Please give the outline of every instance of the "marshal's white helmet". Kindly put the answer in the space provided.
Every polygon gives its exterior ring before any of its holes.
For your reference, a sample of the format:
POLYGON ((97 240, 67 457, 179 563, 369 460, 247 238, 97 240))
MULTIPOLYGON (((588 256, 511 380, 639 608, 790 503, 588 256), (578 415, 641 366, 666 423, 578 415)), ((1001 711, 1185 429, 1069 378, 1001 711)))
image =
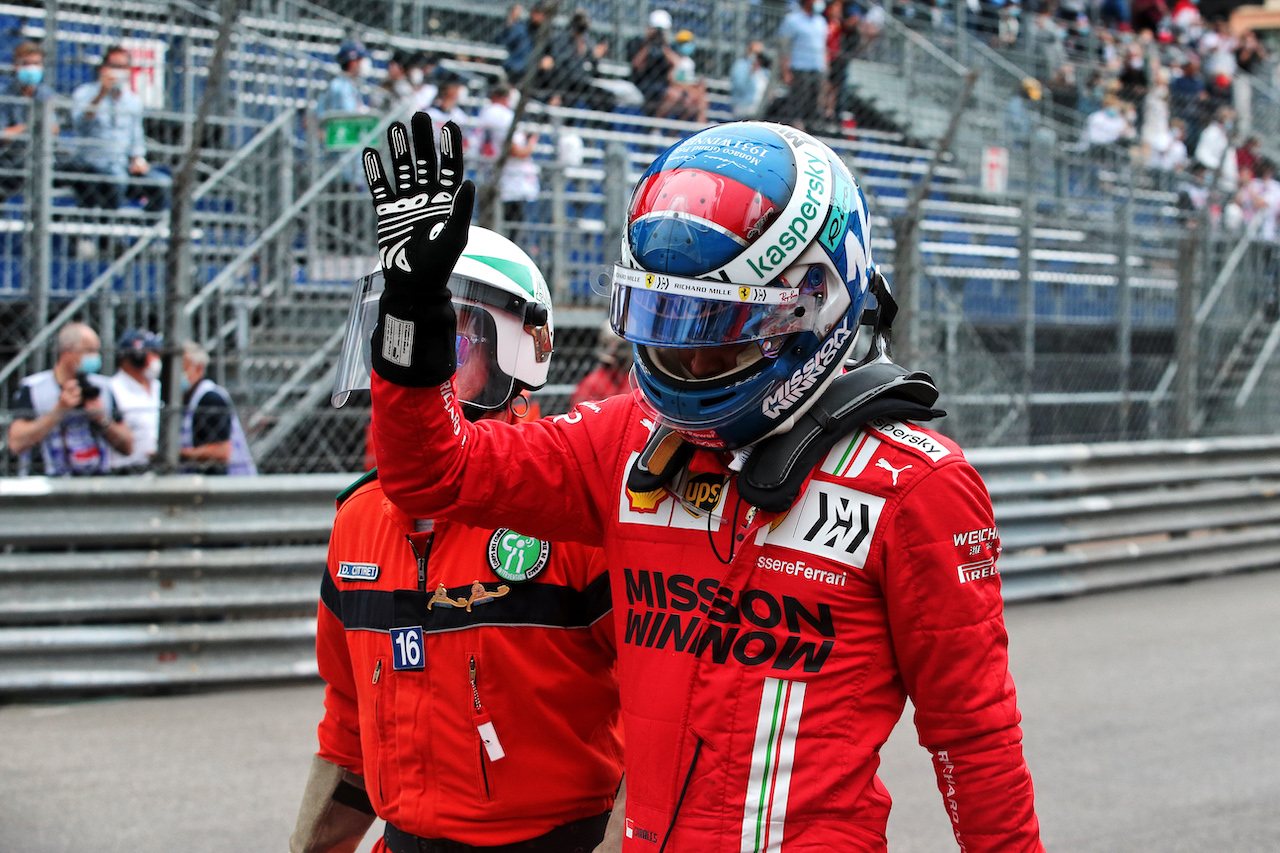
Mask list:
MULTIPOLYGON (((456 312, 472 314, 480 325, 482 349, 489 361, 488 384, 462 402, 483 410, 500 409, 524 389, 535 390, 546 384, 553 341, 553 315, 550 293, 546 281, 530 257, 512 241, 484 227, 470 226, 468 242, 453 271, 448 284, 456 312)), ((351 391, 368 388, 371 369, 370 339, 377 316, 378 301, 385 286, 380 267, 357 283, 347 325, 347 331, 332 398, 333 405, 342 406, 351 391)), ((474 342, 459 333, 458 347, 470 347, 474 342)))

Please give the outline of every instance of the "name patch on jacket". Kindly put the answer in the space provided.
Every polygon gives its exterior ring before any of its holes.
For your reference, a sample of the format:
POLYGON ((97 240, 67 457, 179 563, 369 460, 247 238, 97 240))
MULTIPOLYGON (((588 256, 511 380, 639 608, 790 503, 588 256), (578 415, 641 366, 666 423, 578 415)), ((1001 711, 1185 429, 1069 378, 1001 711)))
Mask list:
POLYGON ((377 564, 369 563, 340 562, 336 577, 348 581, 373 581, 377 579, 381 570, 377 564))
POLYGON ((828 482, 814 480, 800 500, 774 528, 767 531, 762 542, 830 559, 853 568, 864 568, 868 557, 870 544, 886 500, 882 498, 828 482))

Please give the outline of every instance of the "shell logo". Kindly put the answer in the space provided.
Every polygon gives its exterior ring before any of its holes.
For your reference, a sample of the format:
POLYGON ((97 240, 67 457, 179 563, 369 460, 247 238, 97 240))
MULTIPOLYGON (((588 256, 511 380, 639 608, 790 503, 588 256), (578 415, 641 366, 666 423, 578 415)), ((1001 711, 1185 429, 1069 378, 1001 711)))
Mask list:
POLYGON ((656 513, 658 507, 667 496, 666 490, 661 488, 653 491, 638 493, 627 488, 626 494, 631 511, 638 513, 656 513))

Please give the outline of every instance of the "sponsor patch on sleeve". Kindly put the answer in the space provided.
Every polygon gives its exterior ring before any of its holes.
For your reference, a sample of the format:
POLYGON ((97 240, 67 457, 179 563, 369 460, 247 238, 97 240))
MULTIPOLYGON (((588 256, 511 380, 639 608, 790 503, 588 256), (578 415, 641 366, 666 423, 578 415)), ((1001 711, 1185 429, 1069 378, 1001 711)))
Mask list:
POLYGON ((960 583, 962 584, 999 575, 994 556, 973 562, 959 565, 957 569, 960 583))
POLYGON ((950 450, 938 440, 924 432, 901 422, 882 418, 869 422, 866 427, 885 439, 915 450, 935 462, 939 461, 950 454, 950 450))
POLYGON ((377 579, 381 570, 377 564, 371 563, 340 562, 337 574, 337 578, 348 581, 373 581, 377 579))
POLYGON ((854 568, 864 568, 869 554, 870 544, 885 503, 885 498, 864 493, 836 484, 815 480, 775 528, 770 529, 764 538, 767 543, 830 559, 854 568))

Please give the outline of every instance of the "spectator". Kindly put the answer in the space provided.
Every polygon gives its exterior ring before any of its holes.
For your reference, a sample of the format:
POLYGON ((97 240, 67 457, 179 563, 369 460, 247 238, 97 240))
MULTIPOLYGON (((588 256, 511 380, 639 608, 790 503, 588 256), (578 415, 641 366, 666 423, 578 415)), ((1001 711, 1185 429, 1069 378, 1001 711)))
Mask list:
MULTIPOLYGON (((540 190, 538 168, 532 157, 539 137, 517 128, 511 139, 511 149, 499 180, 499 198, 502 208, 503 219, 510 237, 514 240, 515 227, 525 220, 527 205, 536 201, 540 190)), ((480 154, 488 158, 498 158, 515 115, 512 107, 513 89, 509 84, 499 82, 491 88, 488 103, 478 114, 474 124, 480 136, 480 154)))
POLYGON ((857 49, 858 55, 866 55, 878 40, 884 28, 886 17, 886 13, 882 5, 872 2, 867 7, 864 14, 859 18, 857 26, 858 34, 858 40, 857 49))
POLYGON ((1078 110, 1080 102, 1080 95, 1075 70, 1075 65, 1069 62, 1065 62, 1055 70, 1047 85, 1052 102, 1059 107, 1070 110, 1078 110))
POLYGON ((91 173, 101 177, 93 180, 76 180, 71 185, 81 207, 118 208, 126 198, 141 201, 146 211, 155 212, 166 208, 171 180, 168 175, 152 169, 146 158, 146 144, 142 123, 143 104, 133 92, 129 79, 131 70, 130 55, 122 46, 112 46, 107 49, 98 68, 98 81, 80 85, 72 94, 72 118, 77 141, 76 154, 69 167, 74 171, 91 173))
POLYGON ((1135 130, 1118 96, 1112 92, 1104 95, 1102 108, 1087 117, 1083 135, 1085 146, 1092 154, 1117 154, 1125 143, 1135 138, 1135 130))
POLYGON ((1198 53, 1203 59, 1206 75, 1211 77, 1225 74, 1229 80, 1237 71, 1235 56, 1237 47, 1237 40, 1228 27, 1226 18, 1219 17, 1211 22, 1209 31, 1203 34, 1196 45, 1198 53))
POLYGON ((257 470, 249 451, 248 443, 227 391, 205 376, 209 359, 208 353, 196 344, 188 342, 184 345, 182 383, 184 391, 184 408, 180 457, 186 471, 222 475, 257 475, 257 470))
POLYGON ((1130 42, 1125 46, 1121 69, 1118 76, 1121 100, 1136 106, 1142 104, 1149 89, 1150 80, 1148 74, 1144 48, 1140 42, 1130 42))
POLYGON ((1205 107, 1207 115, 1215 115, 1220 108, 1225 107, 1234 108, 1234 85, 1233 78, 1224 72, 1213 76, 1207 89, 1207 97, 1205 101, 1205 107))
POLYGON ((371 57, 364 45, 358 42, 347 42, 340 46, 335 59, 341 72, 332 78, 326 91, 322 96, 317 106, 317 113, 323 117, 329 115, 346 115, 368 112, 370 108, 368 100, 361 90, 361 82, 370 75, 372 68, 371 57))
POLYGON ((1170 93, 1171 111, 1174 116, 1183 120, 1187 128, 1187 142, 1189 150, 1193 150, 1204 124, 1205 108, 1208 96, 1200 71, 1200 62, 1195 56, 1191 54, 1181 66, 1181 75, 1173 78, 1170 83, 1170 93))
POLYGON ((1054 18, 1052 6, 1042 4, 1031 24, 1031 34, 1035 48, 1036 65, 1035 72, 1039 77, 1048 77, 1052 69, 1059 68, 1066 60, 1066 32, 1054 18))
POLYGON ((779 54, 782 80, 788 88, 788 117, 796 127, 803 129, 814 124, 819 116, 819 99, 827 66, 826 50, 827 22, 815 9, 815 0, 802 0, 784 18, 777 33, 781 45, 779 54))
POLYGON ((670 14, 664 9, 655 9, 649 15, 648 28, 644 37, 633 39, 628 46, 628 54, 630 58, 630 78, 643 95, 642 111, 647 115, 656 115, 667 100, 671 73, 679 58, 669 44, 672 21, 670 14))
POLYGON ((1007 2, 1000 6, 994 47, 1009 50, 1014 48, 1018 43, 1020 31, 1019 7, 1016 3, 1007 2))
POLYGON ((1131 15, 1132 28, 1139 33, 1145 30, 1155 32, 1160 29, 1170 17, 1170 10, 1165 0, 1133 0, 1131 15))
POLYGON ((447 76, 452 72, 442 72, 439 53, 420 53, 415 55, 408 73, 410 83, 414 87, 413 102, 415 111, 426 111, 435 100, 439 90, 439 83, 442 75, 447 76))
POLYGON ((446 76, 440 77, 436 97, 425 111, 429 114, 438 137, 440 130, 446 122, 452 121, 463 127, 470 123, 470 118, 460 105, 463 89, 463 78, 448 71, 446 76))
POLYGON ((1235 59, 1238 69, 1248 74, 1257 74, 1265 65, 1268 55, 1266 50, 1259 41, 1256 33, 1251 30, 1247 30, 1239 36, 1235 59))
MULTIPOLYGON (((0 102, 0 201, 22 188, 27 163, 29 124, 31 111, 35 105, 42 104, 53 96, 53 90, 43 82, 43 48, 35 42, 26 40, 15 47, 13 54, 14 77, 0 81, 0 95, 8 99, 0 102)), ((55 126, 52 131, 56 136, 57 130, 55 126)))
POLYGON ((1260 141, 1257 136, 1250 136, 1237 148, 1236 153, 1237 171, 1241 173, 1247 169, 1252 174, 1256 173, 1256 166, 1260 158, 1258 154, 1260 141))
POLYGON ((706 83, 698 77, 694 58, 695 44, 692 31, 683 30, 676 34, 675 49, 677 59, 671 71, 667 99, 658 111, 658 116, 705 123, 708 106, 706 83))
POLYGON ((388 61, 386 76, 377 89, 377 108, 381 111, 388 111, 397 104, 412 98, 416 90, 409 77, 409 71, 412 66, 413 58, 409 52, 397 48, 388 61))
POLYGON ((558 98, 560 102, 568 106, 610 112, 616 107, 616 100, 611 93, 595 86, 592 80, 598 62, 607 52, 608 45, 604 42, 595 42, 590 33, 591 20, 586 11, 580 10, 574 12, 565 31, 553 36, 548 53, 541 58, 540 66, 546 81, 545 88, 553 101, 558 98))
POLYGON ((23 378, 9 408, 15 413, 7 437, 10 451, 20 457, 19 473, 30 473, 30 451, 39 445, 45 476, 75 476, 105 474, 109 470, 108 453, 111 448, 126 456, 132 451, 133 438, 114 401, 110 380, 98 373, 101 367, 100 342, 96 333, 84 323, 72 322, 62 327, 57 334, 57 359, 53 368, 23 378))
MULTIPOLYGON (((516 2, 510 6, 505 24, 494 43, 507 50, 507 55, 502 64, 508 80, 518 83, 522 78, 527 68, 534 49, 534 43, 530 20, 526 19, 524 6, 516 2)), ((540 23, 543 10, 538 5, 529 16, 538 15, 540 23)))
POLYGON ((1184 120, 1174 118, 1170 121, 1168 131, 1162 136, 1154 138, 1150 143, 1148 164, 1150 168, 1167 173, 1177 172, 1183 169, 1189 159, 1185 143, 1186 127, 1184 120))
POLYGON ((767 89, 769 76, 769 64, 762 42, 753 41, 748 46, 744 55, 735 60, 730 70, 730 95, 733 119, 738 120, 756 119, 760 114, 767 89))
POLYGON ((606 322, 599 331, 596 352, 596 367, 582 378, 575 388, 569 404, 570 409, 583 402, 601 400, 620 394, 631 393, 630 374, 633 363, 633 346, 613 332, 610 324, 606 322))
POLYGON ((1194 158, 1205 167, 1212 183, 1212 175, 1220 169, 1216 187, 1226 192, 1234 192, 1238 185, 1238 170, 1235 153, 1231 145, 1231 138, 1234 132, 1235 113, 1232 108, 1224 106, 1218 109, 1213 120, 1203 131, 1196 145, 1194 158))
POLYGON ((1196 161, 1192 161, 1187 173, 1187 178, 1179 190, 1177 206, 1183 211, 1188 224, 1194 224, 1197 218, 1192 215, 1205 209, 1209 198, 1208 179, 1208 172, 1203 163, 1196 161))
POLYGON ((160 384, 161 362, 159 336, 147 330, 129 330, 121 338, 117 345, 118 370, 111 378, 111 389, 116 404, 133 437, 132 451, 126 454, 111 449, 108 456, 111 472, 117 474, 140 473, 149 470, 158 447, 159 417, 161 405, 160 384))
POLYGON ((1168 137, 1170 120, 1169 89, 1169 75, 1167 69, 1160 68, 1156 71, 1155 78, 1143 101, 1141 132, 1141 139, 1148 151, 1155 145, 1157 140, 1168 137))
POLYGON ((1257 163, 1257 176, 1254 180, 1252 190, 1258 201, 1258 215, 1265 217, 1258 233, 1258 239, 1275 244, 1280 237, 1280 184, 1275 175, 1275 166, 1271 161, 1263 159, 1257 163))

